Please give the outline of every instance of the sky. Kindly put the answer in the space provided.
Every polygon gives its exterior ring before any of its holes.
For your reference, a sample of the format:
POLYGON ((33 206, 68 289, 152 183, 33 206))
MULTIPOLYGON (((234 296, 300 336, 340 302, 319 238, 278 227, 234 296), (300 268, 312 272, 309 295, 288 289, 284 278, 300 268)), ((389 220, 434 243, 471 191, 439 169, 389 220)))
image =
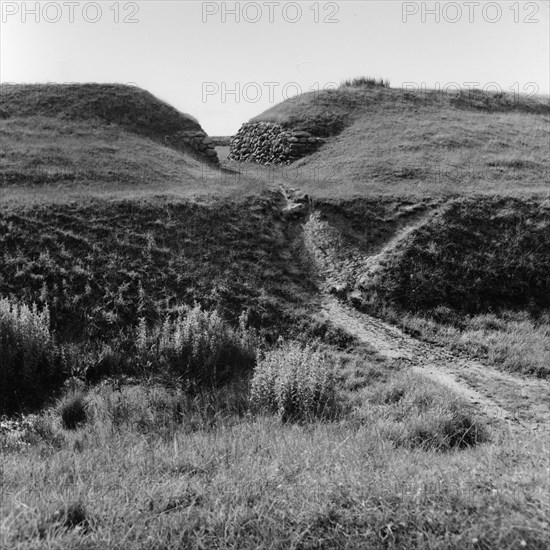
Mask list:
POLYGON ((392 87, 457 89, 481 88, 529 94, 550 94, 550 0, 425 2, 393 0, 317 1, 246 1, 234 2, 177 0, 77 2, 73 0, 20 2, 0 0, 0 82, 25 83, 114 82, 137 85, 184 112, 195 116, 209 135, 233 135, 241 124, 290 96, 298 101, 301 93, 335 87, 347 78, 366 76, 388 79, 392 87))

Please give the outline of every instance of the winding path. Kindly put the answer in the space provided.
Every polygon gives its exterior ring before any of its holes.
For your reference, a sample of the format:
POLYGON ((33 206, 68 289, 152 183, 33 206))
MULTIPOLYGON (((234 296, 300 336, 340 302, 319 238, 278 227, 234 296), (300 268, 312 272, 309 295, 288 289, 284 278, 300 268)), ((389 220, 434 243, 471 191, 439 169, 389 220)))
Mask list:
POLYGON ((456 355, 445 348, 415 339, 396 327, 350 308, 331 296, 324 296, 322 306, 322 313, 333 323, 372 347, 383 356, 408 362, 415 372, 428 377, 448 387, 468 401, 493 420, 503 421, 510 425, 529 430, 539 430, 549 425, 550 413, 547 403, 550 387, 547 381, 517 376, 503 372, 468 358, 456 355), (519 399, 521 403, 513 402, 514 398, 519 399))

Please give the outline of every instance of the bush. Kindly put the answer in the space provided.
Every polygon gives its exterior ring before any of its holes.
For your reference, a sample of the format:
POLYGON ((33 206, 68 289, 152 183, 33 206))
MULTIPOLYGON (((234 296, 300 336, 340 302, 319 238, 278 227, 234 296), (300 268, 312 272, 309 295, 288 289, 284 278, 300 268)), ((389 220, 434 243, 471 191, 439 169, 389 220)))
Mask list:
POLYGON ((0 406, 1 411, 12 411, 24 404, 38 404, 52 384, 60 380, 62 373, 58 366, 58 359, 49 326, 50 322, 48 307, 39 312, 35 304, 31 307, 17 303, 6 298, 0 298, 0 384, 2 388, 0 406))
POLYGON ((265 354, 258 362, 253 375, 251 391, 251 402, 260 410, 278 414, 282 421, 303 421, 334 416, 337 410, 336 395, 336 383, 333 365, 324 355, 308 346, 293 343, 284 345, 265 354))
POLYGON ((191 309, 187 309, 173 321, 168 319, 160 326, 148 331, 144 320, 141 320, 137 331, 136 342, 140 363, 145 362, 167 367, 182 377, 188 386, 192 387, 208 385, 215 386, 228 382, 234 375, 250 370, 255 363, 257 339, 253 333, 247 329, 245 316, 241 315, 238 329, 233 328, 223 320, 216 311, 203 311, 198 305, 191 309))
POLYGON ((83 393, 79 392, 74 392, 65 397, 60 404, 60 413, 63 427, 68 430, 75 430, 87 421, 87 406, 86 399, 83 393))

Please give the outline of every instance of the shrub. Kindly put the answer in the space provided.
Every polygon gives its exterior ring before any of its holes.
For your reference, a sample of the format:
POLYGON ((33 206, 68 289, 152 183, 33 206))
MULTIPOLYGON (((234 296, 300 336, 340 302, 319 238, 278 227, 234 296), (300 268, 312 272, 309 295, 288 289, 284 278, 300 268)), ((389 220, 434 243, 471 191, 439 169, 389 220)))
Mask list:
POLYGON ((199 305, 191 309, 187 309, 172 321, 168 319, 160 326, 148 331, 144 320, 140 321, 137 331, 136 341, 140 362, 156 363, 161 366, 166 366, 181 376, 190 387, 207 385, 214 386, 225 383, 235 375, 250 369, 255 363, 257 338, 246 326, 246 319, 243 313, 240 318, 239 327, 235 329, 225 322, 216 311, 203 311, 199 305))
POLYGON ((35 304, 31 307, 10 300, 6 298, 0 298, 0 381, 2 389, 1 395, 0 410, 11 411, 24 404, 36 404, 44 395, 49 386, 60 378, 61 372, 58 368, 56 351, 49 326, 50 322, 48 307, 39 312, 35 304))
POLYGON ((332 363, 321 353, 308 346, 292 343, 283 345, 267 353, 259 360, 254 372, 251 389, 251 399, 253 404, 261 410, 278 414, 282 421, 303 421, 315 418, 326 418, 335 415, 337 409, 335 376, 332 363))
POLYGON ((68 430, 75 430, 87 421, 87 405, 85 395, 81 392, 74 392, 65 397, 60 404, 60 413, 63 427, 68 430))

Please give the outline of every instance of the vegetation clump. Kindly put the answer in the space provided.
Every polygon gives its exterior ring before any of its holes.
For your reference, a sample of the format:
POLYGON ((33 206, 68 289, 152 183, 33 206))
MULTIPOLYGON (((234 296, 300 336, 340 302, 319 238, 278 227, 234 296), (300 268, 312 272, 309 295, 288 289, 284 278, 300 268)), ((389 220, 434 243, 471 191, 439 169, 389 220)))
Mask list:
POLYGON ((333 365, 325 355, 308 345, 303 346, 296 343, 286 343, 266 353, 259 360, 254 372, 251 389, 251 402, 261 410, 277 414, 283 422, 292 421, 306 421, 318 418, 330 418, 335 416, 337 412, 336 381, 333 365))
POLYGON ((0 397, 0 411, 9 411, 24 404, 38 404, 53 384, 59 381, 61 376, 59 356, 50 329, 49 309, 45 307, 40 311, 35 304, 29 306, 7 298, 0 298, 0 384, 2 389, 0 397))
POLYGON ((83 502, 79 501, 75 501, 67 505, 63 505, 52 514, 39 528, 40 537, 44 538, 47 534, 52 533, 77 529, 85 533, 88 532, 93 522, 83 502))
POLYGON ((60 414, 63 427, 68 430, 75 430, 82 426, 86 421, 88 417, 87 404, 85 396, 82 392, 74 392, 65 397, 60 404, 60 414))
POLYGON ((396 375, 390 380, 377 383, 367 390, 367 400, 357 412, 364 422, 378 422, 380 432, 400 446, 408 448, 419 448, 429 451, 445 452, 454 449, 462 449, 475 446, 488 440, 488 433, 484 424, 463 399, 428 379, 405 371, 396 375))
POLYGON ((388 79, 369 77, 362 76, 364 77, 358 77, 347 79, 340 84, 340 88, 347 87, 377 87, 390 88, 390 82, 388 79))
POLYGON ((234 329, 222 319, 217 311, 205 311, 197 304, 194 308, 187 308, 173 320, 166 319, 164 323, 148 331, 144 318, 140 322, 137 333, 136 344, 140 360, 166 367, 180 376, 190 386, 217 386, 228 381, 236 375, 251 369, 255 361, 257 340, 252 332, 247 329, 245 314, 241 315, 238 328, 234 329))

